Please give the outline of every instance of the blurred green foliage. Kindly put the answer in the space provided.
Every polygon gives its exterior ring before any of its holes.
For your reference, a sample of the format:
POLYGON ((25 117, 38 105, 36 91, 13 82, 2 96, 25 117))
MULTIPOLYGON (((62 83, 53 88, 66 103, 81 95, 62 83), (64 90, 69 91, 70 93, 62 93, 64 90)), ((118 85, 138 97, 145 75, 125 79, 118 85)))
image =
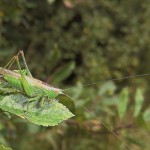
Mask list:
POLYGON ((13 150, 10 148, 6 147, 2 145, 0 145, 0 150, 13 150))
POLYGON ((101 121, 108 125, 112 130, 120 134, 132 149, 149 149, 149 130, 150 117, 149 102, 149 77, 137 78, 108 82, 84 87, 82 85, 91 82, 103 81, 113 78, 121 78, 124 76, 139 74, 149 72, 150 46, 149 42, 150 30, 150 21, 149 17, 150 11, 150 0, 145 0, 141 1, 137 0, 128 0, 124 1, 116 0, 111 1, 107 0, 46 0, 38 0, 34 1, 24 0, 0 0, 0 63, 3 67, 15 53, 16 54, 20 49, 24 49, 29 67, 34 76, 53 85, 57 86, 63 89, 72 88, 66 91, 69 95, 76 99, 76 116, 73 120, 69 120, 56 127, 50 128, 40 127, 20 119, 14 116, 10 119, 2 112, 0 127, 0 143, 11 147, 16 150, 33 150, 31 149, 44 150, 50 149, 57 150, 81 150, 85 149, 89 150, 106 149, 106 150, 127 149, 123 143, 121 142, 104 127, 99 123, 101 121), (89 110, 89 113, 80 106, 85 105, 89 110))

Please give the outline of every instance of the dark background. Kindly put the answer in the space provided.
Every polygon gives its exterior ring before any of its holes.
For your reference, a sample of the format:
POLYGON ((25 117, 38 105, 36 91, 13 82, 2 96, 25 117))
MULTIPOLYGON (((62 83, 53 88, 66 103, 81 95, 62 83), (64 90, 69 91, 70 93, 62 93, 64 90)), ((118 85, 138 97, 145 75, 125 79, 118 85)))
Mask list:
MULTIPOLYGON (((64 89, 73 87, 65 93, 76 99, 75 117, 54 127, 41 127, 28 122, 13 116, 12 119, 0 118, 0 143, 11 147, 15 150, 86 150, 90 150, 107 149, 105 150, 127 149, 127 147, 121 142, 100 123, 100 121, 106 124, 113 131, 123 138, 122 141, 124 141, 134 150, 144 149, 146 150, 150 148, 149 140, 150 124, 149 92, 150 76, 144 76, 140 78, 135 78, 109 82, 84 87, 83 85, 89 83, 108 80, 114 78, 120 78, 127 76, 141 74, 150 72, 150 21, 149 17, 150 11, 150 0, 128 0, 124 1, 116 0, 111 1, 107 0, 31 0, 33 1, 25 0, 0 0, 0 67, 5 66, 12 56, 14 56, 18 51, 23 49, 30 69, 34 77, 42 80, 54 86, 64 89), (139 107, 134 103, 137 98, 136 90, 143 91, 144 101, 141 105, 141 112, 135 117, 135 108, 139 107), (124 89, 127 89, 129 95, 127 108, 123 103, 121 108, 120 103, 124 89), (122 117, 119 112, 126 107, 125 112, 122 117), (89 110, 89 113, 80 106, 85 105, 89 110)), ((16 69, 16 65, 13 65, 12 69, 16 69)))

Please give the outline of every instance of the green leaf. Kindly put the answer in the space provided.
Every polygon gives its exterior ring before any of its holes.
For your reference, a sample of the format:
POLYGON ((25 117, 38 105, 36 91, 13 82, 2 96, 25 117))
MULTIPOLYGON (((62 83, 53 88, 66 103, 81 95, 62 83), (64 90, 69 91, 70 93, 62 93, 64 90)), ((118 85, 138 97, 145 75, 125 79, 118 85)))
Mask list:
POLYGON ((46 64, 47 70, 52 71, 56 66, 60 60, 61 56, 61 52, 57 47, 55 48, 53 49, 55 50, 50 51, 50 55, 47 55, 46 58, 47 62, 46 60, 47 66, 46 64))
POLYGON ((124 114, 125 115, 127 108, 128 101, 129 99, 129 95, 128 88, 125 88, 121 91, 119 100, 118 105, 118 113, 120 118, 123 118, 124 114))
POLYGON ((136 91, 135 98, 135 106, 134 113, 134 117, 137 117, 139 114, 141 110, 144 99, 143 94, 143 90, 140 88, 139 87, 136 91))
POLYGON ((150 108, 149 108, 145 110, 143 114, 143 117, 146 122, 150 122, 150 108))
POLYGON ((0 145, 0 150, 12 150, 12 149, 3 145, 0 145))
POLYGON ((135 122, 136 126, 142 128, 140 127, 146 128, 146 123, 143 117, 143 114, 139 114, 135 119, 135 122))
POLYGON ((116 89, 116 84, 115 86, 114 82, 110 81, 108 82, 107 82, 101 85, 99 92, 99 94, 100 96, 105 95, 107 94, 105 93, 110 94, 112 95, 115 91, 116 89))
POLYGON ((109 97, 105 97, 103 101, 101 103, 105 106, 114 106, 112 105, 116 106, 117 105, 119 101, 118 100, 118 96, 111 96, 109 97))
POLYGON ((40 126, 30 123, 28 125, 28 131, 32 134, 38 133, 40 130, 40 126))
POLYGON ((74 101, 76 101, 69 96, 65 94, 61 94, 57 96, 57 98, 61 104, 62 104, 67 107, 70 111, 74 113, 75 112, 75 108, 74 101))
POLYGON ((70 88, 68 88, 69 89, 65 92, 69 93, 69 96, 70 94, 73 99, 78 99, 83 92, 83 84, 82 84, 79 82, 77 82, 76 86, 72 87, 71 87, 71 90, 69 90, 70 88))
POLYGON ((73 61, 65 65, 58 70, 51 76, 52 80, 54 83, 58 83, 64 80, 65 79, 71 74, 75 67, 75 63, 73 61))
POLYGON ((26 112, 27 107, 27 101, 30 100, 26 97, 20 94, 13 94, 15 95, 3 96, 2 100, 1 98, 0 101, 0 107, 2 110, 10 112, 25 119, 29 120, 29 121, 38 125, 48 126, 52 126, 56 125, 62 121, 74 116, 69 110, 68 108, 67 108, 56 100, 54 99, 48 100, 50 99, 45 99, 44 103, 42 107, 39 107, 38 104, 39 101, 35 101, 29 104, 29 110, 26 112), (26 115, 25 116, 25 111, 26 113, 26 115), (26 102, 26 106, 25 104, 26 102))

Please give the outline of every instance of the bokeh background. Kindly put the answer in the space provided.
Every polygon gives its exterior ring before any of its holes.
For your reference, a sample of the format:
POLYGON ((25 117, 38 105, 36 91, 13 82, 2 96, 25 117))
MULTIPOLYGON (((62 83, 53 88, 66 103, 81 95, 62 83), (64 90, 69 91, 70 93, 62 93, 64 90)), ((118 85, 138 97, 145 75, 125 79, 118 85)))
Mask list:
MULTIPOLYGON (((114 78, 120 78, 127 76, 141 74, 150 72, 150 21, 149 17, 150 13, 150 0, 128 0, 124 1, 116 0, 42 0, 14 0, 0 0, 0 66, 5 66, 12 56, 14 56, 19 50, 23 49, 30 69, 33 75, 37 78, 57 87, 64 89, 71 88, 65 92, 76 100, 75 105, 75 117, 64 122, 54 127, 43 127, 32 124, 27 121, 14 116, 10 119, 6 117, 0 117, 0 143, 4 145, 9 146, 15 150, 97 150, 106 150, 127 149, 124 142, 132 149, 137 150, 146 150, 150 149, 149 138, 150 140, 150 109, 149 105, 150 91, 150 77, 146 76, 95 84, 87 86, 82 86, 85 84, 95 82, 108 80, 114 78), (116 134, 121 137, 121 141, 108 130, 101 122, 105 124, 116 134), (89 111, 84 110, 81 106, 85 106, 89 111)), ((12 65, 12 69, 16 69, 16 65, 12 65)))

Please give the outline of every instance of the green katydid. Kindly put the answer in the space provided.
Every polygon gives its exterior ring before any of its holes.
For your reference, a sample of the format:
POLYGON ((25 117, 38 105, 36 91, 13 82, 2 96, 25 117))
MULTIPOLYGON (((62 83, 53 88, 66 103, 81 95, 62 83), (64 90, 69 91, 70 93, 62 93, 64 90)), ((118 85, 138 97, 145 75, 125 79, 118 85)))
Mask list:
POLYGON ((70 103, 73 103, 71 97, 67 96, 69 95, 64 94, 62 89, 57 88, 53 87, 42 81, 37 79, 33 78, 31 73, 28 68, 24 55, 23 51, 20 51, 17 55, 13 57, 10 61, 4 68, 0 67, 0 74, 3 78, 6 81, 11 85, 20 91, 24 92, 26 95, 30 97, 30 100, 28 101, 27 110, 28 111, 29 102, 41 99, 41 106, 44 102, 44 97, 46 97, 50 99, 54 99, 55 98, 59 95, 63 95, 70 100, 70 103), (14 61, 16 61, 18 66, 19 70, 15 71, 12 71, 8 69, 5 68, 9 66, 11 66, 14 61), (25 64, 25 68, 23 71, 21 68, 19 60, 19 56, 20 54, 23 60, 24 66, 25 64))

